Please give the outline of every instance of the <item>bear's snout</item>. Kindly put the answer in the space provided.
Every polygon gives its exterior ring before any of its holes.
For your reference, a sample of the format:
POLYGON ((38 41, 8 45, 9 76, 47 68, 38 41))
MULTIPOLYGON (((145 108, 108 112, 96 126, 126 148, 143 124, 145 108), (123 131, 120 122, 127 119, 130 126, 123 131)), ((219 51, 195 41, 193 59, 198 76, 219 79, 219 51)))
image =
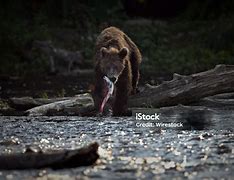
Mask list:
POLYGON ((117 78, 119 75, 118 68, 116 66, 110 65, 112 66, 107 67, 106 71, 107 73, 106 74, 109 79, 113 78, 117 78))

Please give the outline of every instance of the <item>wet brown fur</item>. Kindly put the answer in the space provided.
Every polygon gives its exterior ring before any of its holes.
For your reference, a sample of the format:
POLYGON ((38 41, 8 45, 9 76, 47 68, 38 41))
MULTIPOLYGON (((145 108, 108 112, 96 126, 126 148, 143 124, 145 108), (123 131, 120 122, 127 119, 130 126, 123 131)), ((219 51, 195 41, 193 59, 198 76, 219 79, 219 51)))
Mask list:
POLYGON ((113 27, 105 28, 98 37, 96 42, 95 57, 95 78, 96 80, 93 95, 95 106, 98 110, 104 97, 104 81, 102 77, 106 75, 105 69, 107 64, 117 66, 120 74, 118 80, 115 85, 115 91, 113 101, 111 104, 114 116, 121 116, 126 115, 127 109, 127 104, 128 98, 131 94, 135 94, 139 78, 139 66, 142 59, 141 54, 139 50, 135 44, 126 34, 117 28, 113 27), (125 46, 128 50, 127 54, 122 61, 116 60, 116 53, 120 52, 125 46), (103 47, 107 49, 107 62, 102 62, 103 58, 102 57, 102 51, 103 47))

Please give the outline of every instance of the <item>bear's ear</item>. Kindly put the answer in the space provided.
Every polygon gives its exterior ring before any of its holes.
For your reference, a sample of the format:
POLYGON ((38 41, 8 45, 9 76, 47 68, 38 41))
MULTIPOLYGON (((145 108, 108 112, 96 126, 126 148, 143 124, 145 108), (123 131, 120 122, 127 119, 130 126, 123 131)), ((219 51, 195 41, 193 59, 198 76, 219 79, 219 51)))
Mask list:
POLYGON ((122 59, 124 59, 127 55, 129 51, 128 48, 124 47, 120 50, 119 55, 119 57, 122 59))
POLYGON ((108 52, 107 48, 103 47, 102 47, 100 51, 101 52, 101 56, 104 57, 105 57, 108 52))

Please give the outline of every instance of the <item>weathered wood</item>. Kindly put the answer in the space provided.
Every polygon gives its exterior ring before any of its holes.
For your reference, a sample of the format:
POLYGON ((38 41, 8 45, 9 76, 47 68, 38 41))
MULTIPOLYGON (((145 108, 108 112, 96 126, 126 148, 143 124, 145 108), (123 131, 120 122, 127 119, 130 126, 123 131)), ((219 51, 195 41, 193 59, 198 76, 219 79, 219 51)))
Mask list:
POLYGON ((215 99, 234 99, 234 92, 232 93, 224 93, 215 95, 210 97, 210 98, 215 99))
POLYGON ((21 169, 34 169, 45 168, 47 167, 55 169, 70 168, 81 166, 86 166, 94 164, 99 157, 98 153, 98 149, 99 145, 95 142, 85 147, 79 149, 73 150, 67 150, 52 152, 46 152, 48 153, 40 152, 28 152, 20 154, 16 154, 0 155, 0 169, 4 170, 21 169))
POLYGON ((135 95, 130 98, 129 103, 129 107, 160 107, 171 106, 179 104, 189 104, 198 101, 203 98, 209 96, 222 93, 234 92, 234 65, 217 65, 214 69, 207 71, 187 76, 181 76, 175 73, 172 80, 164 82, 158 86, 153 86, 149 87, 142 92, 135 95))
POLYGON ((87 113, 92 110, 93 106, 93 100, 90 94, 89 93, 85 93, 85 94, 78 95, 75 97, 65 100, 55 102, 47 104, 30 109, 26 111, 26 115, 27 114, 31 116, 46 115, 69 115, 69 112, 72 112, 72 115, 79 115, 87 113), (69 110, 73 109, 72 110, 72 111, 69 110))
POLYGON ((195 105, 203 106, 212 108, 225 109, 234 109, 234 99, 224 99, 208 97, 206 98, 204 98, 199 101, 195 103, 191 104, 192 105, 194 106, 195 105))
POLYGON ((73 74, 76 75, 84 77, 92 77, 94 74, 94 70, 92 69, 75 69, 77 70, 73 70, 73 74))
MULTIPOLYGON (((198 105, 211 106, 213 104, 219 106, 219 107, 227 105, 233 107, 233 101, 229 100, 221 99, 224 98, 228 98, 233 97, 234 87, 234 66, 230 65, 217 65, 214 69, 207 71, 195 74, 188 76, 182 76, 174 73, 174 78, 170 81, 166 81, 158 86, 154 86, 146 85, 143 91, 135 95, 130 97, 129 102, 129 107, 143 107, 150 108, 154 107, 158 108, 159 107, 174 106, 180 104, 188 105, 193 103, 198 102, 198 105), (226 93, 228 94, 216 95, 222 93, 226 93), (212 96, 214 97, 204 98, 208 96, 212 96), (230 94, 228 93, 233 92, 230 94)), ((80 115, 85 116, 94 115, 94 106, 92 98, 90 94, 86 93, 87 94, 82 94, 77 97, 67 99, 62 101, 55 102, 37 107, 26 111, 29 115, 80 115)))
POLYGON ((50 99, 42 98, 23 97, 17 98, 18 97, 14 97, 9 99, 9 102, 11 106, 12 107, 18 110, 24 110, 39 106, 46 104, 47 104, 60 101, 71 99, 71 97, 54 98, 50 99))

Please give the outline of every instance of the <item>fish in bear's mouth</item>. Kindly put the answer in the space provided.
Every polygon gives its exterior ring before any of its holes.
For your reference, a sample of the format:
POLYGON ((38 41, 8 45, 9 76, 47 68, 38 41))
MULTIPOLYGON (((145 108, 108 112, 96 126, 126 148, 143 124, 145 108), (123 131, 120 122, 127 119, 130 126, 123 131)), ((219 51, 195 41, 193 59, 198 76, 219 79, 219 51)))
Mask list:
POLYGON ((106 76, 103 77, 106 87, 104 88, 106 88, 105 95, 100 108, 99 112, 102 113, 105 105, 108 100, 113 93, 114 89, 114 84, 115 82, 116 84, 116 80, 113 84, 113 82, 106 76))

